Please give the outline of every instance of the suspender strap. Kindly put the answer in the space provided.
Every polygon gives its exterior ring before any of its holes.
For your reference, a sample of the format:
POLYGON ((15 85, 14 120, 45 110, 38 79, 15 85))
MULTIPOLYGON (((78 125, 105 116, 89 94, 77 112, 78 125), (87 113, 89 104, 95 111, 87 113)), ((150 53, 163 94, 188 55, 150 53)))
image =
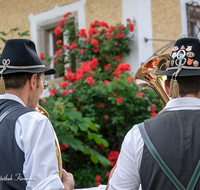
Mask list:
MULTIPOLYGON (((140 123, 142 124, 138 124, 138 125, 140 132, 145 144, 154 158, 157 162, 161 168, 171 181, 176 187, 179 190, 185 190, 185 188, 180 182, 169 168, 162 159, 152 143, 147 133, 146 132, 144 125, 144 123, 140 123)), ((187 187, 186 190, 193 190, 195 187, 198 180, 200 176, 200 159, 198 163, 187 187)))
POLYGON ((16 106, 9 109, 3 113, 0 117, 0 124, 4 118, 9 114, 14 111, 18 109, 24 108, 26 107, 19 105, 21 106, 16 106))
POLYGON ((187 190, 193 190, 194 189, 196 184, 199 179, 200 175, 200 159, 195 170, 193 174, 187 187, 187 190))
POLYGON ((144 123, 142 123, 138 125, 140 132, 145 144, 154 158, 157 162, 161 168, 165 173, 171 181, 176 187, 179 190, 185 190, 185 187, 183 186, 172 172, 164 162, 160 156, 155 148, 146 132, 144 125, 144 123))

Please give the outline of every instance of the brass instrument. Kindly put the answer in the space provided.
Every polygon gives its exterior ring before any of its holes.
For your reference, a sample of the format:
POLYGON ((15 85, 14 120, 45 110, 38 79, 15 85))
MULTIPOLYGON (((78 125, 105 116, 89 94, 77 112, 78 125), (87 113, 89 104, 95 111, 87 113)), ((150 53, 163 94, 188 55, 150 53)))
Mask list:
POLYGON ((166 70, 168 65, 168 62, 170 58, 170 54, 164 54, 153 58, 148 61, 143 65, 139 68, 134 77, 134 81, 137 86, 141 88, 152 88, 160 97, 165 104, 169 101, 169 97, 166 93, 163 87, 163 81, 164 83, 163 76, 161 75, 157 75, 153 73, 157 70, 166 70))
MULTIPOLYGON (((62 161, 61 152, 58 139, 56 134, 54 130, 55 147, 56 152, 57 164, 59 172, 59 174, 58 174, 61 179, 62 177, 62 161)), ((39 105, 37 105, 36 110, 45 116, 49 119, 49 115, 47 111, 45 109, 39 105)))

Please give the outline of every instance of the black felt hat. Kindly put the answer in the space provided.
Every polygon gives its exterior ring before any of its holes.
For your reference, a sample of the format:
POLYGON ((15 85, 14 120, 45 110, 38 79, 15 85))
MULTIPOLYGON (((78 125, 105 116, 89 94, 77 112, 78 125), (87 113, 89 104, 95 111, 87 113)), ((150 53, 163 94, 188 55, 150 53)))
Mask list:
POLYGON ((31 40, 25 39, 12 39, 7 41, 0 58, 0 71, 3 75, 6 74, 22 72, 35 73, 43 73, 43 71, 45 75, 49 75, 57 73, 55 69, 45 67, 45 66, 42 62, 36 51, 35 45, 31 40))
POLYGON ((168 63, 168 67, 166 71, 160 70, 155 71, 155 74, 171 76, 187 76, 200 75, 200 42, 198 38, 182 38, 178 40, 177 40, 172 50, 172 51, 169 62, 168 63))

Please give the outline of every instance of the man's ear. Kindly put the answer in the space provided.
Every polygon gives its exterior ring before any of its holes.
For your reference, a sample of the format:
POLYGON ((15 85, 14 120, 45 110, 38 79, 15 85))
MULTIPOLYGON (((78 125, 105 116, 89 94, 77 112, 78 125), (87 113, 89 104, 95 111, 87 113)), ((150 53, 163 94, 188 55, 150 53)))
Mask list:
POLYGON ((33 74, 29 80, 29 84, 31 89, 33 89, 37 87, 37 74, 33 74))
POLYGON ((168 96, 169 94, 169 92, 170 88, 167 80, 165 80, 164 83, 164 87, 167 94, 168 96))

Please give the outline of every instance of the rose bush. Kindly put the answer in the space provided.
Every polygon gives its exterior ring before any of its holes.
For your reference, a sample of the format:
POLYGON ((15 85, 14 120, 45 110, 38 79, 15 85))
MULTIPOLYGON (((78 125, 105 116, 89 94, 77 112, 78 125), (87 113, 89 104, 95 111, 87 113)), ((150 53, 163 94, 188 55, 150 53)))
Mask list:
MULTIPOLYGON (((123 63, 123 57, 131 52, 130 46, 133 42, 134 36, 134 22, 127 18, 127 25, 118 24, 115 26, 110 26, 106 23, 102 21, 95 21, 91 24, 87 32, 85 29, 78 30, 77 24, 74 23, 74 19, 70 13, 66 13, 55 30, 55 36, 65 36, 68 40, 66 44, 61 40, 57 41, 58 50, 52 59, 55 66, 63 77, 63 81, 61 85, 50 89, 50 97, 46 98, 45 102, 42 106, 50 112, 51 119, 61 144, 63 156, 66 160, 65 164, 65 168, 75 175, 76 187, 84 187, 97 186, 100 184, 106 184, 111 169, 116 163, 119 153, 121 144, 126 133, 131 129, 133 125, 141 122, 145 119, 155 116, 162 109, 163 104, 156 94, 150 89, 140 90, 134 83, 133 73, 131 73, 131 69, 129 63, 123 63), (65 70, 65 64, 69 65, 65 70), (78 148, 75 142, 79 142, 78 148)), ((41 54, 41 57, 47 65, 49 58, 41 54)))

